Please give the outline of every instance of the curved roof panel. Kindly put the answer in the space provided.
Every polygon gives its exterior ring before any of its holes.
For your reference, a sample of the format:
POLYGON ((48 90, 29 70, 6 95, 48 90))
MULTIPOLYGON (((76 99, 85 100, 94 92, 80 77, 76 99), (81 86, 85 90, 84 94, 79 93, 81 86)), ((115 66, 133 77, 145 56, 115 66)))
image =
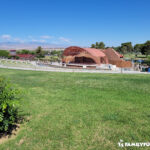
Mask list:
POLYGON ((86 52, 95 57, 105 57, 106 55, 100 50, 93 48, 81 48, 76 46, 73 46, 66 48, 64 52, 64 54, 65 56, 70 55, 77 55, 82 52, 86 52))
POLYGON ((92 55, 96 57, 105 57, 106 55, 100 50, 93 48, 83 48, 83 49, 92 55))

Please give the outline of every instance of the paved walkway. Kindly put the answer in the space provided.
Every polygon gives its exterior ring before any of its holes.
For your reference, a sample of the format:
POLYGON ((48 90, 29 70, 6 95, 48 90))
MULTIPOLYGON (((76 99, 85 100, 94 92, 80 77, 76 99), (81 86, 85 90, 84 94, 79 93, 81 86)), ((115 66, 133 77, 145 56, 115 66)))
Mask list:
MULTIPOLYGON (((82 69, 78 69, 62 68, 46 67, 40 67, 38 66, 34 68, 30 68, 16 67, 9 67, 0 65, 0 68, 14 69, 21 70, 26 70, 39 71, 43 71, 58 72, 74 72, 89 73, 116 73, 120 74, 121 72, 120 71, 104 70, 94 70, 82 69)), ((127 74, 150 74, 150 73, 145 72, 133 71, 124 71, 121 73, 127 74)))

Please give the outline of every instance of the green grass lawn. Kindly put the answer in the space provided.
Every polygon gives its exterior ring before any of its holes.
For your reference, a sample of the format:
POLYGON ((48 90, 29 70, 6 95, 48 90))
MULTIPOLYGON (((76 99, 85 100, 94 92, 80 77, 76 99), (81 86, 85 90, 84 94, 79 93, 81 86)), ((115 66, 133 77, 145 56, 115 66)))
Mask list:
POLYGON ((126 58, 131 59, 135 59, 135 54, 132 54, 128 53, 130 54, 125 54, 123 55, 125 59, 126 58))
MULTIPOLYGON (((21 109, 26 115, 29 121, 22 124, 20 130, 16 136, 0 145, 0 150, 107 150, 120 149, 117 144, 121 139, 127 142, 145 142, 150 141, 150 75, 99 74, 77 73, 61 73, 47 72, 25 71, 4 69, 0 69, 0 75, 3 75, 10 79, 14 84, 21 88, 24 92, 24 97, 21 103, 21 109)), ((149 149, 149 147, 144 147, 144 149, 149 149)), ((137 148, 129 148, 133 150, 137 148)))
POLYGON ((146 56, 147 55, 141 55, 143 54, 139 55, 139 53, 136 57, 135 54, 131 54, 130 53, 122 55, 125 57, 123 58, 130 59, 137 59, 135 60, 141 59, 139 60, 143 59, 141 60, 147 60, 147 57, 150 57, 150 55, 146 56))

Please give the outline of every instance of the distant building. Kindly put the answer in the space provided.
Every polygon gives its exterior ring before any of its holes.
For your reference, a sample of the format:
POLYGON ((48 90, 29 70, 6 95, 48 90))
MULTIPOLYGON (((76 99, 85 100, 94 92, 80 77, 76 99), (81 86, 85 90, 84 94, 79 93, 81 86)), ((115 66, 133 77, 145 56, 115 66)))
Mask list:
POLYGON ((19 58, 19 59, 24 60, 32 60, 36 57, 34 55, 30 54, 17 54, 16 56, 20 57, 19 58))
POLYGON ((64 51, 66 49, 64 48, 41 48, 45 51, 49 51, 50 52, 55 50, 58 51, 64 51))
POLYGON ((16 56, 16 50, 11 50, 9 51, 10 55, 11 56, 16 56))

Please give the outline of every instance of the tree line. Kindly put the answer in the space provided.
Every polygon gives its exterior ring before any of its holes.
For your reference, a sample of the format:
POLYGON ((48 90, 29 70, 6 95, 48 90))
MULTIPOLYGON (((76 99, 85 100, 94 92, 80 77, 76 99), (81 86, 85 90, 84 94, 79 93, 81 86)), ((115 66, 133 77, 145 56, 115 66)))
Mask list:
MULTIPOLYGON (((150 53, 150 41, 146 41, 145 43, 141 44, 135 44, 133 47, 132 42, 121 43, 121 45, 117 47, 110 47, 113 48, 117 51, 123 54, 129 53, 133 53, 138 54, 140 53, 144 55, 149 55, 150 53)), ((107 48, 103 42, 96 42, 96 43, 91 45, 91 48, 102 49, 108 48, 108 46, 107 48)))
MULTIPOLYGON (((50 56, 54 56, 59 58, 63 57, 62 56, 63 51, 60 51, 54 50, 50 52, 51 51, 47 51, 43 50, 41 46, 38 46, 40 47, 36 47, 38 48, 34 50, 23 49, 21 50, 17 50, 16 53, 19 54, 29 54, 33 55, 37 58, 45 58, 46 55, 50 56)), ((0 57, 6 58, 10 58, 9 59, 15 56, 11 56, 8 50, 0 50, 0 57)), ((17 55, 16 58, 18 58, 19 59, 17 55)))

